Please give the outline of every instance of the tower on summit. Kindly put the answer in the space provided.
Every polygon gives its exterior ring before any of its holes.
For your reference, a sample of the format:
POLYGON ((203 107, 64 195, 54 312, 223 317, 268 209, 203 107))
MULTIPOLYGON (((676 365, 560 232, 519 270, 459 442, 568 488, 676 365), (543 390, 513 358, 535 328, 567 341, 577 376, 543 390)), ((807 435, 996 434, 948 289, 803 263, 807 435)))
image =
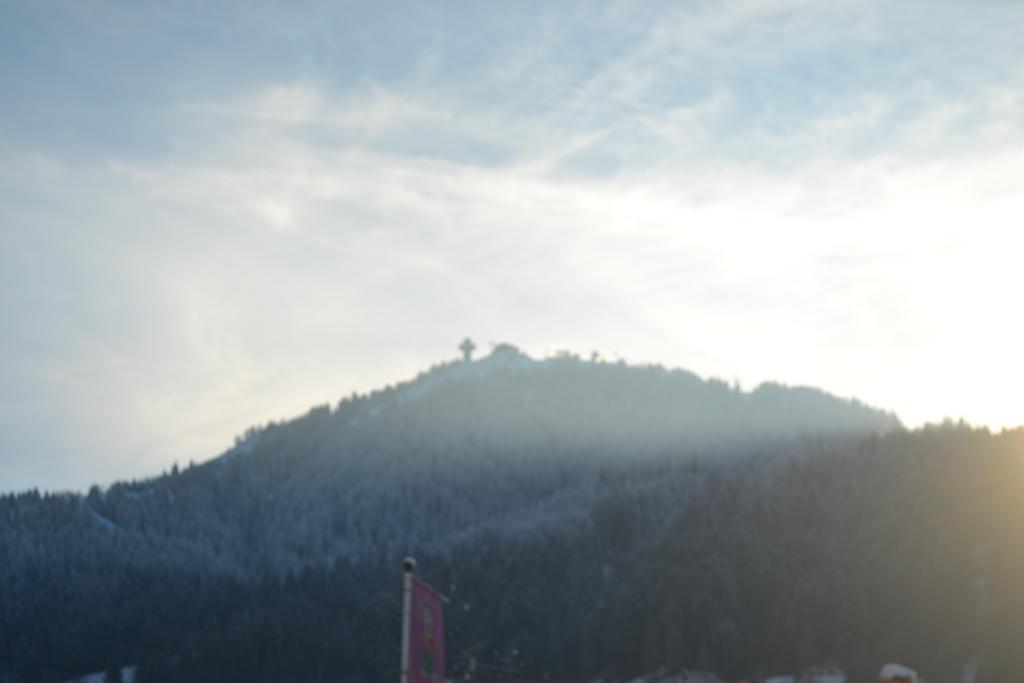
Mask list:
POLYGON ((461 343, 458 348, 462 352, 464 361, 468 362, 472 360, 472 354, 476 347, 470 338, 466 337, 461 343))

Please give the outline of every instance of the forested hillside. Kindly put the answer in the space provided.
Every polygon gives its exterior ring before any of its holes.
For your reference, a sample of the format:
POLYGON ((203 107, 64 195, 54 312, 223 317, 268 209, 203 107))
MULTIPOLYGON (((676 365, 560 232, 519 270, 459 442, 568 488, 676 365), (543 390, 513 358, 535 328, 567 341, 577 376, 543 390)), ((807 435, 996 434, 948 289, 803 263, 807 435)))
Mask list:
POLYGON ((449 592, 449 655, 453 669, 483 680, 569 680, 624 678, 666 667, 707 669, 735 678, 797 671, 830 662, 867 681, 886 660, 906 661, 935 681, 953 680, 971 657, 982 656, 989 681, 1024 680, 1024 668, 1012 644, 1023 623, 1024 540, 1019 533, 1024 485, 1024 431, 991 434, 954 423, 908 433, 892 415, 812 389, 765 385, 749 392, 682 371, 585 361, 568 356, 538 362, 504 346, 483 361, 446 363, 405 384, 314 409, 299 419, 251 429, 223 456, 142 482, 121 483, 83 495, 24 493, 0 499, 0 681, 53 681, 119 664, 138 663, 141 681, 376 681, 397 675, 399 557, 416 553, 424 577, 449 592))

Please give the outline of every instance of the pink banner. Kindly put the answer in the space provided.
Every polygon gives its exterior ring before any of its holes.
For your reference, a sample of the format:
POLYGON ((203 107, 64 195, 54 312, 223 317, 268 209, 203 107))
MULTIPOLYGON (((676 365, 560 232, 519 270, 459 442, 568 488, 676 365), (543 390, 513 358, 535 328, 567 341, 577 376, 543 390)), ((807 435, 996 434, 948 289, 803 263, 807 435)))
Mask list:
POLYGON ((409 683, 445 683, 445 658, 442 601, 441 594, 425 583, 412 576, 409 633, 409 683))

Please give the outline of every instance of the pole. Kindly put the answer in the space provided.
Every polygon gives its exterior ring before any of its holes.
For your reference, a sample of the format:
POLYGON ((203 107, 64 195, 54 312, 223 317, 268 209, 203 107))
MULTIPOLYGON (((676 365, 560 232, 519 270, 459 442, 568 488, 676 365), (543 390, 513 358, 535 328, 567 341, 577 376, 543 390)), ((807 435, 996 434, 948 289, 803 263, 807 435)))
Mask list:
POLYGON ((411 600, 412 578, 416 565, 415 559, 408 555, 403 561, 403 603, 401 659, 400 683, 409 683, 409 668, 410 664, 409 657, 411 610, 411 600))

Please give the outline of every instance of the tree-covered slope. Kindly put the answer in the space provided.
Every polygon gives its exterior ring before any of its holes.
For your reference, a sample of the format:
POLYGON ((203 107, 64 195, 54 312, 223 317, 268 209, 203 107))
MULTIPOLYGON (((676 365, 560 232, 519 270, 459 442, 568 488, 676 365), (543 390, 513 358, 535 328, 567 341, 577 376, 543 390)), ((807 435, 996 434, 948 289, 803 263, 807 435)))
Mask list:
MULTIPOLYGON (((398 557, 417 553, 426 577, 450 591, 449 651, 456 670, 475 660, 524 680, 631 676, 668 666, 712 669, 734 677, 787 672, 830 660, 864 676, 883 659, 905 660, 940 681, 974 655, 986 656, 987 671, 1019 672, 1006 644, 1019 624, 1021 545, 1015 533, 1024 468, 1020 431, 996 436, 957 425, 906 433, 892 415, 812 390, 765 385, 749 393, 678 370, 585 362, 571 357, 534 361, 506 348, 479 362, 444 364, 403 385, 318 408, 300 418, 251 430, 220 458, 143 482, 123 483, 84 496, 24 494, 0 498, 0 680, 47 680, 135 661, 147 680, 378 680, 392 674, 397 648, 398 557)), ((497 675, 485 666, 476 677, 497 675)))

